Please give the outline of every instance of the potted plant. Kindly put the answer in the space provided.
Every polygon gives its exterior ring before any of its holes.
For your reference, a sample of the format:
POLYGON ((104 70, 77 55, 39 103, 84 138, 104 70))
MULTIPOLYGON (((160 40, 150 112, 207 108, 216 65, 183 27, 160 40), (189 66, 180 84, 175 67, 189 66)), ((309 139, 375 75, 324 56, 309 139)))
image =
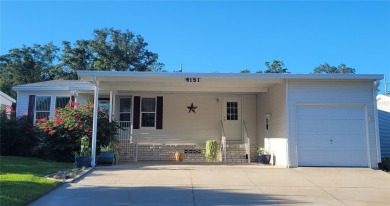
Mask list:
POLYGON ((100 147, 100 154, 98 157, 98 163, 103 164, 115 164, 117 160, 119 155, 118 153, 119 147, 118 140, 115 138, 113 138, 109 143, 108 145, 100 147))
POLYGON ((262 147, 257 146, 259 145, 255 145, 256 149, 257 157, 258 162, 261 164, 269 164, 270 162, 271 156, 269 152, 264 148, 262 147))
POLYGON ((86 167, 90 167, 91 165, 91 149, 89 146, 89 139, 87 136, 83 136, 81 139, 81 147, 80 154, 75 153, 75 164, 77 168, 86 167))

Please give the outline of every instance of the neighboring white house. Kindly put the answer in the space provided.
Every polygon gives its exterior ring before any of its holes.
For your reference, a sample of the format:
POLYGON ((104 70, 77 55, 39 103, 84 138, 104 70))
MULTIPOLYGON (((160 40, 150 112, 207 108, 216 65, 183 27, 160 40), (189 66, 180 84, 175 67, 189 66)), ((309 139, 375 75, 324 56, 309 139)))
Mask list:
MULTIPOLYGON (((2 109, 6 107, 7 106, 12 107, 12 104, 16 103, 16 100, 3 92, 0 91, 0 108, 2 109)), ((8 110, 7 112, 9 112, 8 110)))
POLYGON ((381 152, 381 156, 384 157, 390 157, 390 95, 378 95, 377 98, 378 118, 379 128, 380 142, 381 148, 380 146, 381 152))
MULTIPOLYGON (((119 135, 122 151, 121 160, 172 160, 174 151, 185 152, 185 161, 201 161, 202 151, 206 140, 215 139, 227 152, 221 151, 221 159, 228 162, 246 162, 255 159, 254 148, 256 144, 263 146, 271 152, 274 158, 274 164, 288 167, 307 166, 351 166, 376 168, 380 158, 376 103, 377 88, 383 75, 353 74, 257 74, 217 73, 157 73, 101 71, 78 71, 80 81, 53 81, 17 86, 13 88, 18 94, 17 116, 27 113, 32 117, 52 116, 58 101, 73 99, 77 102, 83 103, 87 99, 100 102, 109 107, 110 121, 115 121, 126 129, 119 135), (225 137, 227 144, 223 144, 225 137)), ((93 141, 97 137, 94 132, 93 141)))
POLYGON ((16 100, 8 95, 1 91, 0 92, 0 104, 2 107, 8 105, 8 106, 12 106, 13 103, 16 103, 16 100))

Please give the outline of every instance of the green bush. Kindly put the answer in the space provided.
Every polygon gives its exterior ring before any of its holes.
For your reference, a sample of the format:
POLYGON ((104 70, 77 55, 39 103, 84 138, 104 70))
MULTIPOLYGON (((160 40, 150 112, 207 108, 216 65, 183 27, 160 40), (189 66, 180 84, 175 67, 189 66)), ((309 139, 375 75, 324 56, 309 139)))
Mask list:
POLYGON ((205 156, 208 162, 209 161, 216 161, 217 153, 217 142, 214 140, 207 140, 206 143, 205 152, 205 156))
MULTIPOLYGON (((80 151, 81 137, 86 136, 89 138, 89 142, 92 142, 93 104, 88 101, 85 105, 81 106, 77 103, 72 103, 64 108, 61 108, 55 111, 55 117, 52 119, 45 118, 37 120, 36 124, 40 131, 43 137, 44 146, 43 148, 45 156, 52 160, 69 162, 74 161, 74 153, 80 151)), ((115 140, 118 133, 119 126, 115 123, 108 120, 108 116, 104 111, 99 109, 98 114, 97 149, 101 146, 108 145, 114 138, 115 140)))
POLYGON ((0 146, 1 144, 0 154, 6 156, 32 156, 34 149, 38 142, 38 140, 34 134, 33 126, 28 122, 27 116, 16 118, 15 112, 12 108, 7 106, 7 107, 1 109, 0 120, 0 136, 0 146))
POLYGON ((390 170, 390 157, 383 157, 382 160, 381 165, 381 169, 387 172, 389 172, 390 170))

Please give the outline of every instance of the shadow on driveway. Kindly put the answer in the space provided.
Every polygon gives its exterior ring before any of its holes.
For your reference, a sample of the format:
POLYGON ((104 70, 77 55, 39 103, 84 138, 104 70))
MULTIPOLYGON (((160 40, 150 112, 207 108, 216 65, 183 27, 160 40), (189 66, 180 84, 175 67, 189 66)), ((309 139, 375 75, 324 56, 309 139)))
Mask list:
POLYGON ((140 186, 136 187, 118 187, 90 186, 74 187, 67 184, 36 201, 32 205, 38 205, 40 206, 47 205, 106 205, 177 205, 184 206, 189 205, 193 206, 198 205, 269 205, 292 204, 304 204, 304 202, 299 202, 291 200, 259 194, 250 194, 240 190, 239 192, 227 189, 221 190, 197 189, 187 188, 180 186, 173 186, 145 187, 140 186))

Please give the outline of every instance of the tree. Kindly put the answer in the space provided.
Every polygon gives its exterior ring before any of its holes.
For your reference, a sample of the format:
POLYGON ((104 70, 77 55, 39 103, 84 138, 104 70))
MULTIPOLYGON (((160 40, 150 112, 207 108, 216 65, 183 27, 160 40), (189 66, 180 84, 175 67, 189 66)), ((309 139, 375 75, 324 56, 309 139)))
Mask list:
POLYGON ((289 69, 285 68, 284 62, 282 61, 277 60, 273 60, 272 64, 269 63, 271 62, 265 62, 265 66, 268 68, 264 71, 259 71, 256 73, 290 73, 286 71, 289 69))
POLYGON ((332 66, 331 67, 328 63, 324 63, 319 66, 315 67, 313 70, 314 73, 319 74, 330 74, 334 73, 347 74, 355 74, 355 69, 350 67, 348 67, 344 64, 340 64, 338 67, 332 66))
POLYGON ((0 55, 0 73, 1 77, 0 82, 0 90, 4 92, 13 97, 16 97, 16 93, 12 89, 13 86, 21 84, 25 84, 43 81, 51 80, 55 78, 50 71, 56 67, 54 63, 57 58, 57 53, 59 49, 52 43, 44 45, 40 45, 36 44, 32 47, 23 46, 21 49, 16 48, 9 50, 9 53, 4 55, 0 55))
POLYGON ((107 29, 94 30, 92 40, 78 40, 73 44, 67 41, 62 42, 63 48, 59 54, 60 48, 51 43, 44 45, 35 44, 31 47, 24 46, 21 48, 10 49, 8 54, 0 55, 0 90, 15 98, 16 94, 11 88, 16 85, 32 83, 56 79, 78 79, 77 70, 93 70, 116 71, 163 71, 164 64, 158 62, 158 55, 146 49, 147 44, 141 35, 137 35, 127 30, 124 32, 111 28, 107 29))
POLYGON ((240 73, 250 73, 251 71, 247 69, 243 70, 241 70, 240 73))
POLYGON ((110 28, 106 29, 94 30, 94 38, 91 40, 79 40, 72 46, 70 42, 64 41, 63 43, 64 49, 61 57, 62 67, 68 73, 70 73, 69 78, 73 78, 77 77, 75 70, 91 70, 114 71, 161 71, 164 66, 164 64, 158 62, 158 55, 146 49, 148 43, 146 43, 141 35, 137 35, 127 30, 124 32, 110 28))

